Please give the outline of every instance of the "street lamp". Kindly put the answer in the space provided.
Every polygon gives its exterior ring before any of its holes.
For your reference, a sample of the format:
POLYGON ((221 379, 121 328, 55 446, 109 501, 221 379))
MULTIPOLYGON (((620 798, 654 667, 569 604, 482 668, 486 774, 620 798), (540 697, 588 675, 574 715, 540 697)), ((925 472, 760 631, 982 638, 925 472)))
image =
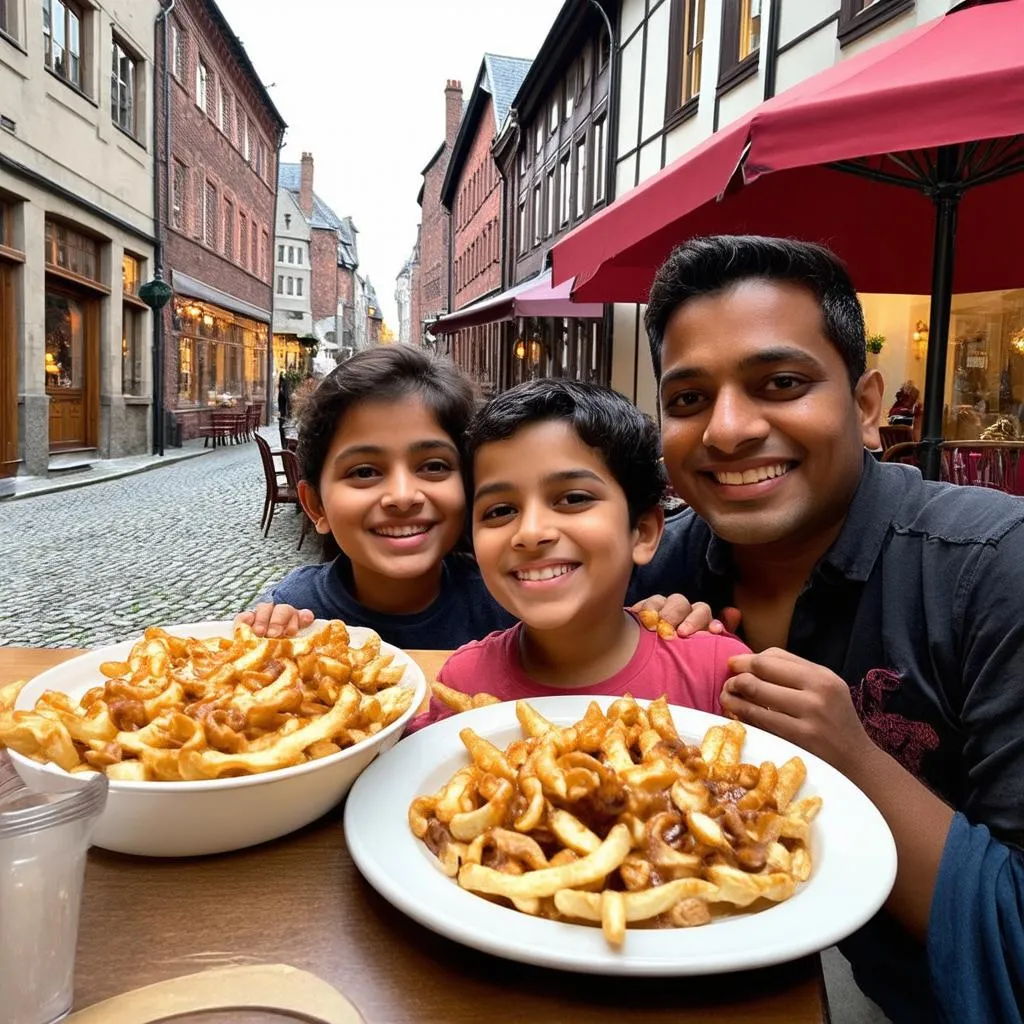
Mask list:
POLYGON ((163 441, 163 319, 161 313, 162 309, 173 296, 173 289, 163 280, 161 270, 157 268, 154 278, 139 288, 137 295, 154 313, 153 350, 153 452, 162 456, 164 452, 163 441))

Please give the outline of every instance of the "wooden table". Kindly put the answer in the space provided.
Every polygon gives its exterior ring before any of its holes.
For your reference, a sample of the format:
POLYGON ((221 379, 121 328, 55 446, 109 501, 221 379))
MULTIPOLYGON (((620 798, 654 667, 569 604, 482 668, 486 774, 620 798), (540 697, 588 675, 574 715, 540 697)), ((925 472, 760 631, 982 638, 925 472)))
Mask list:
MULTIPOLYGON (((390 906, 361 878, 346 850, 338 811, 297 833, 246 851, 194 859, 144 859, 92 850, 87 865, 76 966, 76 1009, 140 986, 224 964, 284 963, 312 972, 340 989, 358 1008, 368 1024, 510 1022, 665 1022, 676 1024, 821 1024, 829 1019, 817 956, 769 969, 703 978, 639 979, 584 976, 529 966, 479 953, 426 930, 390 906)), ((34 675, 81 652, 69 650, 0 648, 0 684, 34 675)), ((431 679, 444 659, 444 651, 409 652, 431 679)), ((231 1014, 232 1024, 280 1021, 278 1015, 231 1014)), ((198 1022, 227 1019, 205 1015, 178 1019, 198 1022)))

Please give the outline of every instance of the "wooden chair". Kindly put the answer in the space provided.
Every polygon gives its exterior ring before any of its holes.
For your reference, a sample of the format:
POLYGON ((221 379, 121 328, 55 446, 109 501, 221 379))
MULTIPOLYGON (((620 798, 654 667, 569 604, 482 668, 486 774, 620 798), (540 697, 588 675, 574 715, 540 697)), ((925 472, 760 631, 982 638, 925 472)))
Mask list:
MULTIPOLYGON (((301 479, 301 473, 299 461, 292 448, 286 448, 281 455, 289 489, 298 495, 299 491, 299 483, 301 479)), ((302 518, 302 523, 298 545, 296 550, 301 550, 304 539, 312 524, 300 502, 298 511, 302 518)))
MULTIPOLYGON (((944 441, 940 446, 940 479, 959 485, 988 487, 1016 496, 1024 497, 1024 441, 944 441)), ((898 462, 920 467, 920 457, 923 445, 919 442, 897 443, 883 454, 883 462, 898 462)))
POLYGON ((906 425, 882 425, 879 429, 881 444, 883 451, 888 449, 897 444, 913 441, 913 427, 906 425))
POLYGON ((265 477, 266 491, 261 525, 265 538, 268 534, 276 506, 280 504, 289 504, 300 508, 297 488, 289 478, 286 456, 295 457, 291 454, 271 448, 261 435, 256 434, 256 440, 265 477), (282 458, 282 468, 278 469, 274 461, 275 457, 282 458))
POLYGON ((215 412, 210 413, 208 419, 199 427, 198 436, 204 437, 204 449, 211 439, 215 448, 218 444, 226 445, 234 436, 236 414, 228 412, 215 412))

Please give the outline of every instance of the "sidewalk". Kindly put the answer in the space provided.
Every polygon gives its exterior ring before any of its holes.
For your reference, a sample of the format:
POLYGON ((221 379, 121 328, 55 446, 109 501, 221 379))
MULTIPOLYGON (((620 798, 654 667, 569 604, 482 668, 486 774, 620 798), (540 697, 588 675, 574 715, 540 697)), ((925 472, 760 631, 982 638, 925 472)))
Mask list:
POLYGON ((182 448, 167 448, 163 456, 153 455, 138 455, 115 459, 99 459, 86 469, 72 471, 47 477, 31 476, 19 476, 0 480, 0 503, 60 491, 68 490, 144 472, 221 450, 213 447, 203 447, 203 439, 193 439, 184 442, 182 448))

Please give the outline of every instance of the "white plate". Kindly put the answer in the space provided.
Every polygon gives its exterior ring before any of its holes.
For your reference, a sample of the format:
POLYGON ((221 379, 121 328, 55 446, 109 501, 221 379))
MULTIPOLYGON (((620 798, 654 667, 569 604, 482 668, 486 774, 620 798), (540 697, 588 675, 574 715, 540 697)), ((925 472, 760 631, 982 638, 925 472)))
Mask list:
MULTIPOLYGON (((433 793, 469 760, 458 734, 466 726, 502 747, 521 734, 512 702, 481 708, 444 720, 404 740, 367 769, 349 792, 344 819, 348 848, 361 873, 386 900, 428 928, 471 947, 509 959, 586 973, 633 975, 697 975, 756 968, 790 960, 824 949, 861 927, 883 905, 896 877, 896 848, 890 832, 878 810, 850 781, 822 760, 773 735, 748 727, 742 758, 748 762, 773 761, 779 764, 796 754, 805 761, 808 777, 799 795, 820 794, 824 804, 812 827, 813 876, 787 901, 755 913, 740 913, 691 929, 629 930, 620 951, 608 946, 599 928, 539 919, 490 902, 459 887, 455 880, 444 875, 426 846, 411 833, 406 810, 416 796, 433 793)), ((569 725, 581 719, 591 699, 606 707, 615 698, 572 695, 530 699, 538 711, 556 724, 569 725)), ((673 716, 681 735, 696 743, 721 718, 695 710, 672 707, 673 716)))
MULTIPOLYGON (((149 856, 190 856, 238 849, 281 836, 312 822, 338 804, 360 772, 382 751, 396 743, 428 692, 423 673, 406 653, 382 641, 381 653, 390 653, 405 670, 399 685, 414 690, 409 710, 369 739, 338 752, 303 764, 245 776, 212 780, 169 782, 110 781, 106 806, 93 832, 93 844, 117 852, 149 856)), ((137 639, 88 652, 52 668, 30 681, 20 693, 15 708, 30 709, 45 690, 66 691, 74 700, 104 681, 98 667, 105 661, 125 661, 137 639)), ((76 778, 53 764, 44 764, 10 751, 11 760, 28 785, 42 792, 59 792, 77 786, 76 778)), ((202 639, 232 635, 232 621, 209 621, 164 627, 171 634, 202 639)), ((348 629, 353 646, 361 646, 372 630, 353 626, 348 629)), ((325 624, 319 620, 302 632, 312 632, 325 624)))

